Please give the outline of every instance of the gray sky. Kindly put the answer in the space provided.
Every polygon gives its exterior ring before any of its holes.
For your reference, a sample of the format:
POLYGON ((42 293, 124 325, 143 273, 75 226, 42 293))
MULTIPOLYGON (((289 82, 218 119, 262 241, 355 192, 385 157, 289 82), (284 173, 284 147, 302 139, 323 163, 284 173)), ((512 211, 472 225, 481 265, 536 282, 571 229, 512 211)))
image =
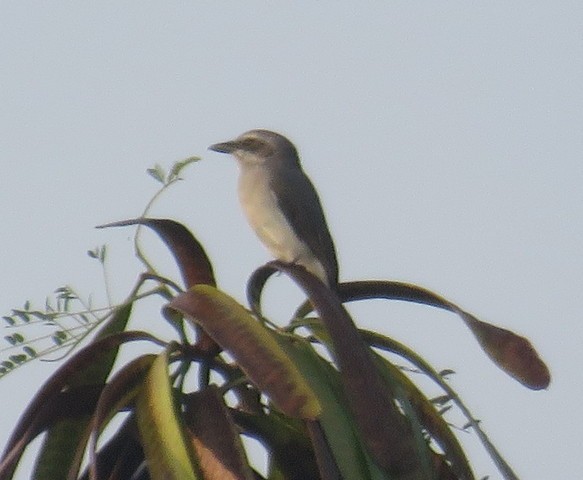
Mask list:
MULTIPOLYGON (((111 251, 111 282, 116 301, 125 298, 139 269, 131 257, 131 230, 96 231, 94 225, 137 216, 157 186, 143 171, 155 163, 168 164, 191 155, 204 156, 156 206, 153 213, 186 222, 206 245, 222 288, 242 300, 247 275, 269 257, 245 223, 236 201, 236 163, 206 150, 207 146, 259 126, 283 132, 298 145, 305 168, 320 192, 338 250, 342 279, 388 278, 413 282, 437 291, 483 319, 528 336, 552 370, 553 382, 547 392, 530 392, 492 365, 456 317, 424 307, 383 303, 353 309, 358 324, 379 329, 414 347, 437 367, 456 370, 451 382, 522 479, 580 477, 582 326, 582 244, 583 114, 583 6, 578 2, 373 2, 369 4, 320 1, 275 6, 266 2, 158 2, 41 3, 21 1, 0 4, 0 216, 2 223, 0 310, 3 315, 29 298, 40 307, 46 294, 67 282, 102 299, 100 271, 84 251, 107 242, 111 251)), ((3 410, 0 439, 2 445, 26 402, 54 365, 36 363, 0 381, 3 410)), ((499 477, 473 435, 461 434, 479 476, 499 477)), ((165 252, 152 240, 162 271, 175 272, 165 252)), ((284 279, 277 279, 283 292, 290 288, 284 279)))

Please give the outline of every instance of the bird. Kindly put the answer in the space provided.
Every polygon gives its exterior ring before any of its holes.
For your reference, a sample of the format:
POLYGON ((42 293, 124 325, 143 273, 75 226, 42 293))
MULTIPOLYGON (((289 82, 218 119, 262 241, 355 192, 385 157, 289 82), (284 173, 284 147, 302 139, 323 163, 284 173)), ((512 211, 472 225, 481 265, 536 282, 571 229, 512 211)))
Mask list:
POLYGON ((302 168, 297 150, 291 141, 279 133, 262 129, 255 129, 244 133, 233 140, 211 145, 208 150, 234 155, 239 167, 238 194, 240 203, 248 222, 260 240, 277 260, 290 264, 300 265, 317 277, 329 287, 334 288, 338 282, 338 264, 336 252, 319 197, 312 183, 302 168))

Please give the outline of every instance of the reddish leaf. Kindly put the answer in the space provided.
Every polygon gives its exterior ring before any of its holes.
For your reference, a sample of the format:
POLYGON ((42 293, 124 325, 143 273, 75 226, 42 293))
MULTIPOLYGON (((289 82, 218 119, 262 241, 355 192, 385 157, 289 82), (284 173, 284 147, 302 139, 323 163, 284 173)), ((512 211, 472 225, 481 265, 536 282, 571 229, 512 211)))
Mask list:
MULTIPOLYGON (((429 305, 447 310, 457 314, 461 317, 476 337, 481 346, 492 360, 501 368, 511 376, 527 387, 536 390, 544 389, 548 387, 551 378, 548 368, 538 355, 535 349, 527 339, 505 329, 483 322, 446 299, 426 289, 407 283, 387 281, 365 281, 340 284, 338 288, 339 295, 343 301, 353 301, 367 299, 382 298, 405 301, 429 305)), ((298 315, 304 316, 312 308, 306 303, 297 311, 298 315)))
POLYGON ((187 288, 197 284, 201 284, 216 285, 212 265, 204 249, 188 229, 181 224, 171 220, 165 219, 137 218, 128 220, 120 221, 99 226, 96 228, 102 228, 137 225, 144 225, 154 230, 166 244, 169 248, 175 259, 181 272, 184 282, 187 288))
POLYGON ((464 312, 460 312, 462 316, 484 350, 492 360, 511 376, 527 387, 536 390, 545 389, 549 386, 551 378, 548 368, 538 355, 535 349, 527 339, 505 329, 483 322, 464 312))
POLYGON ((96 406, 92 421, 92 434, 90 453, 90 467, 96 474, 97 470, 97 457, 96 453, 97 441, 99 436, 111 418, 122 408, 128 405, 134 398, 137 394, 143 382, 144 378, 156 357, 155 355, 150 354, 148 355, 143 355, 131 361, 116 373, 110 380, 101 393, 98 404, 96 406))
POLYGON ((275 340, 271 331, 266 328, 243 307, 228 295, 212 287, 204 285, 198 285, 179 295, 166 307, 177 311, 201 325, 208 334, 222 347, 232 355, 254 384, 267 394, 278 408, 292 417, 314 419, 320 414, 321 410, 318 400, 301 373, 275 340))
POLYGON ((145 332, 133 332, 122 332, 105 337, 92 343, 81 350, 51 376, 39 390, 22 415, 5 448, 0 475, 7 475, 19 460, 20 456, 12 457, 9 463, 6 456, 25 436, 29 426, 33 423, 41 411, 42 405, 65 389, 76 384, 78 378, 82 378, 84 372, 94 370, 97 360, 108 357, 111 350, 118 348, 122 343, 139 340, 148 340, 158 342, 156 338, 145 332))
POLYGON ((220 394, 215 386, 209 386, 203 390, 189 395, 186 401, 186 408, 185 413, 186 425, 192 434, 191 439, 198 458, 201 472, 205 480, 252 480, 254 477, 249 467, 237 429, 220 394))
MULTIPOLYGON (((212 265, 203 247, 187 228, 181 224, 171 220, 162 219, 137 218, 129 220, 115 222, 100 226, 96 228, 104 228, 121 226, 144 225, 154 230, 166 244, 174 257, 180 270, 184 283, 187 288, 200 284, 216 286, 212 265)), ((205 333, 197 328, 197 345, 211 356, 216 355, 220 350, 214 341, 208 337, 205 333)))
POLYGON ((418 472, 421 467, 411 429, 404 416, 400 413, 392 399, 396 396, 390 392, 388 385, 380 375, 372 358, 370 350, 364 343, 354 323, 335 293, 301 266, 286 264, 276 261, 269 264, 291 276, 306 293, 325 325, 332 340, 335 360, 340 370, 345 393, 362 437, 372 457, 385 471, 395 475, 418 472))
POLYGON ((255 270, 247 282, 247 300, 252 311, 259 316, 262 316, 261 309, 261 294, 266 283, 270 276, 278 270, 269 264, 267 264, 255 270))
POLYGON ((59 422, 65 420, 75 420, 83 418, 88 418, 91 414, 104 385, 82 385, 47 398, 46 402, 41 404, 25 430, 10 451, 6 452, 0 466, 0 478, 10 478, 11 468, 20 457, 28 444, 39 434, 59 422))
MULTIPOLYGON (((150 478, 147 470, 142 468, 144 461, 144 454, 139 439, 135 418, 132 413, 98 451, 96 460, 97 466, 97 479, 120 480, 130 479, 141 480, 145 480, 150 478), (142 474, 135 473, 139 470, 142 474)), ((76 475, 68 480, 90 480, 89 468, 85 471, 80 478, 76 475)))

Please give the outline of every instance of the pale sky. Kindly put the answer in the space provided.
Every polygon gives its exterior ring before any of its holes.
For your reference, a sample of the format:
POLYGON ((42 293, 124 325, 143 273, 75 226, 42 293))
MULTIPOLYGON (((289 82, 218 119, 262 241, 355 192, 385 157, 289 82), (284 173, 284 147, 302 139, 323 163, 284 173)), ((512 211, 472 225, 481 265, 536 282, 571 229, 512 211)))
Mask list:
MULTIPOLYGON (((157 187, 144 170, 157 162, 165 165, 195 154, 203 157, 155 207, 154 214, 184 221, 204 243, 214 263, 220 287, 242 301, 247 275, 270 258, 244 221, 236 200, 237 167, 232 159, 207 151, 207 146, 256 127, 284 132, 299 147, 304 167, 319 190, 338 251, 342 280, 381 278, 414 282, 444 295, 480 318, 527 336, 550 367, 554 379, 548 391, 530 392, 494 366, 456 316, 425 307, 379 302, 352 310, 359 325, 377 329, 410 345, 439 369, 450 368, 457 372, 450 381, 519 476, 524 479, 577 478, 581 471, 582 322, 583 164, 583 6, 578 2, 312 2, 277 5, 266 2, 18 2, 0 3, 0 216, 2 223, 0 315, 5 315, 28 299, 42 307, 45 296, 66 282, 103 299, 100 271, 84 252, 106 242, 111 252, 110 276, 114 299, 123 300, 139 271, 131 255, 131 230, 94 230, 94 225, 137 216, 157 187)), ((56 365, 36 362, 0 380, 3 414, 0 423, 0 445, 4 444, 26 402, 56 365)), ((479 477, 501 478, 472 434, 460 434, 479 477)), ((161 270, 175 274, 170 260, 152 237, 152 251, 161 253, 161 270)), ((152 315, 133 322, 135 328, 147 328, 152 315)), ((293 288, 283 279, 276 279, 280 293, 293 288)))

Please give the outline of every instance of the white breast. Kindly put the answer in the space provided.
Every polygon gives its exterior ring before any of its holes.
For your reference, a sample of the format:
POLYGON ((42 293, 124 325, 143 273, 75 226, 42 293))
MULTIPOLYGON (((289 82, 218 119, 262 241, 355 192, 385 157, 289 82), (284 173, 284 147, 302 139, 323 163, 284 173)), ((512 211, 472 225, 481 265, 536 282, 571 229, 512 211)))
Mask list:
POLYGON ((309 248, 299 239, 279 208, 275 194, 269 187, 269 180, 264 169, 258 166, 247 166, 241 169, 238 192, 241 205, 249 223, 259 238, 275 258, 287 263, 294 263, 302 265, 314 274, 326 281, 326 274, 320 263, 314 256, 309 248))

